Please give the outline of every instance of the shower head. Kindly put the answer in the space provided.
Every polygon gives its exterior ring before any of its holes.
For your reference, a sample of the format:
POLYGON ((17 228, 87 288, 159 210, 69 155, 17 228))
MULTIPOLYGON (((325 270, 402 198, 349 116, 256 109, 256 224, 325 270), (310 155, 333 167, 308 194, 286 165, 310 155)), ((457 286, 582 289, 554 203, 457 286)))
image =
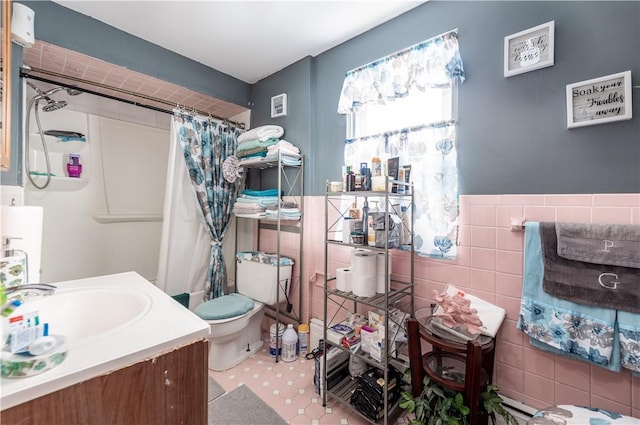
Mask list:
POLYGON ((76 88, 71 87, 67 87, 66 90, 68 95, 72 96, 76 96, 82 94, 84 92, 76 88))
POLYGON ((42 107, 42 111, 45 112, 49 112, 58 110, 67 106, 68 102, 64 101, 65 100, 58 101, 54 101, 47 97, 44 98, 47 100, 47 104, 42 107))
MULTIPOLYGON (((36 97, 47 100, 48 104, 43 107, 43 110, 51 105, 54 101, 49 98, 49 96, 59 91, 65 90, 69 96, 75 96, 79 95, 83 93, 82 91, 76 88, 70 87, 63 87, 61 86, 55 87, 45 92, 44 92, 32 83, 29 81, 25 82, 37 92, 36 97)), ((65 103, 65 105, 55 108, 53 107, 47 110, 48 111, 54 110, 66 106, 66 102, 62 101, 59 103, 65 103)))

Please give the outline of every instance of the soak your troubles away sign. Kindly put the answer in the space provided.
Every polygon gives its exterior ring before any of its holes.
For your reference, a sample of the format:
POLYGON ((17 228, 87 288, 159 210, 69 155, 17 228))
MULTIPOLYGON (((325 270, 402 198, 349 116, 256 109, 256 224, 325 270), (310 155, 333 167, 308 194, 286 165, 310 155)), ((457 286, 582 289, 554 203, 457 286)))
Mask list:
POLYGON ((567 85, 566 89, 567 111, 567 128, 599 124, 615 121, 627 120, 632 118, 631 71, 623 72, 567 85))

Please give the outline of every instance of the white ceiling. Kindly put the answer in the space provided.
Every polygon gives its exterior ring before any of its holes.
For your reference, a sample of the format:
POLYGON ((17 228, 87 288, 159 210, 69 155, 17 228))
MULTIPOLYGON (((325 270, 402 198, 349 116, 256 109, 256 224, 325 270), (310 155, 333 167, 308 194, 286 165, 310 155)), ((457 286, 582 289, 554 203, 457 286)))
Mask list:
POLYGON ((426 1, 387 0, 333 1, 159 1, 53 0, 59 4, 196 61, 248 83, 254 83, 309 55, 315 56, 411 9, 426 1))

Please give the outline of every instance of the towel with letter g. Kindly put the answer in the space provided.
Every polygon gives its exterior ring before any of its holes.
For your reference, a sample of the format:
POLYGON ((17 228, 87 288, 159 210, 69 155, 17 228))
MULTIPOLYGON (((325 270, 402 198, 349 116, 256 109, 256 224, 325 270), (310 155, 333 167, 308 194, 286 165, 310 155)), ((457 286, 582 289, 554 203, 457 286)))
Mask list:
MULTIPOLYGON (((544 275, 543 288, 546 293, 575 303, 640 313, 640 268, 623 267, 616 264, 634 264, 632 249, 625 249, 633 245, 629 243, 619 248, 610 248, 618 244, 618 240, 612 241, 613 237, 604 233, 607 226, 586 224, 578 225, 571 225, 571 239, 567 241, 565 229, 567 225, 552 223, 540 223, 540 233, 544 262, 544 275), (595 238, 583 239, 577 237, 581 234, 578 228, 583 227, 586 235, 591 236, 594 225, 603 237, 596 245, 595 238), (585 247, 592 249, 592 253, 586 252, 585 247), (580 260, 567 259, 566 255, 580 260), (576 250, 573 246, 578 241, 576 250), (558 238, 558 234, 564 235, 558 238), (620 256, 615 255, 617 251, 620 256)), ((617 232, 626 237, 627 242, 632 239, 632 232, 617 232)), ((638 244, 640 244, 640 226, 638 226, 638 244)))

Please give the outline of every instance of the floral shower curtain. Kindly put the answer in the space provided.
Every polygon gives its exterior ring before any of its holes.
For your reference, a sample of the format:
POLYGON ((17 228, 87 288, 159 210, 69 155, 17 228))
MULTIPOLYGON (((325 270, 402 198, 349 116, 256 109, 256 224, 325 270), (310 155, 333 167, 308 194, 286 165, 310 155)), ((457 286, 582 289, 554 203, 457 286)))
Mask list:
POLYGON ((177 138, 180 144, 195 194, 196 201, 202 214, 203 223, 211 240, 211 250, 205 286, 205 301, 224 295, 227 284, 227 278, 222 249, 222 243, 230 224, 232 208, 237 195, 237 183, 229 183, 223 176, 223 162, 229 157, 235 154, 240 129, 217 122, 205 117, 195 116, 176 109, 173 119, 177 138))
MULTIPOLYGON (((455 89, 452 95, 451 120, 424 124, 415 128, 393 129, 383 134, 345 140, 344 164, 357 164, 370 161, 373 156, 379 156, 383 162, 392 157, 399 157, 401 165, 411 164, 411 179, 414 185, 414 248, 418 254, 429 257, 455 259, 457 255, 458 218, 459 214, 455 108, 455 89)), ((415 91, 423 91, 429 87, 454 88, 466 78, 459 52, 457 32, 454 30, 349 72, 345 78, 338 106, 338 113, 352 114, 370 104, 386 104, 398 98, 409 96, 415 91)))

